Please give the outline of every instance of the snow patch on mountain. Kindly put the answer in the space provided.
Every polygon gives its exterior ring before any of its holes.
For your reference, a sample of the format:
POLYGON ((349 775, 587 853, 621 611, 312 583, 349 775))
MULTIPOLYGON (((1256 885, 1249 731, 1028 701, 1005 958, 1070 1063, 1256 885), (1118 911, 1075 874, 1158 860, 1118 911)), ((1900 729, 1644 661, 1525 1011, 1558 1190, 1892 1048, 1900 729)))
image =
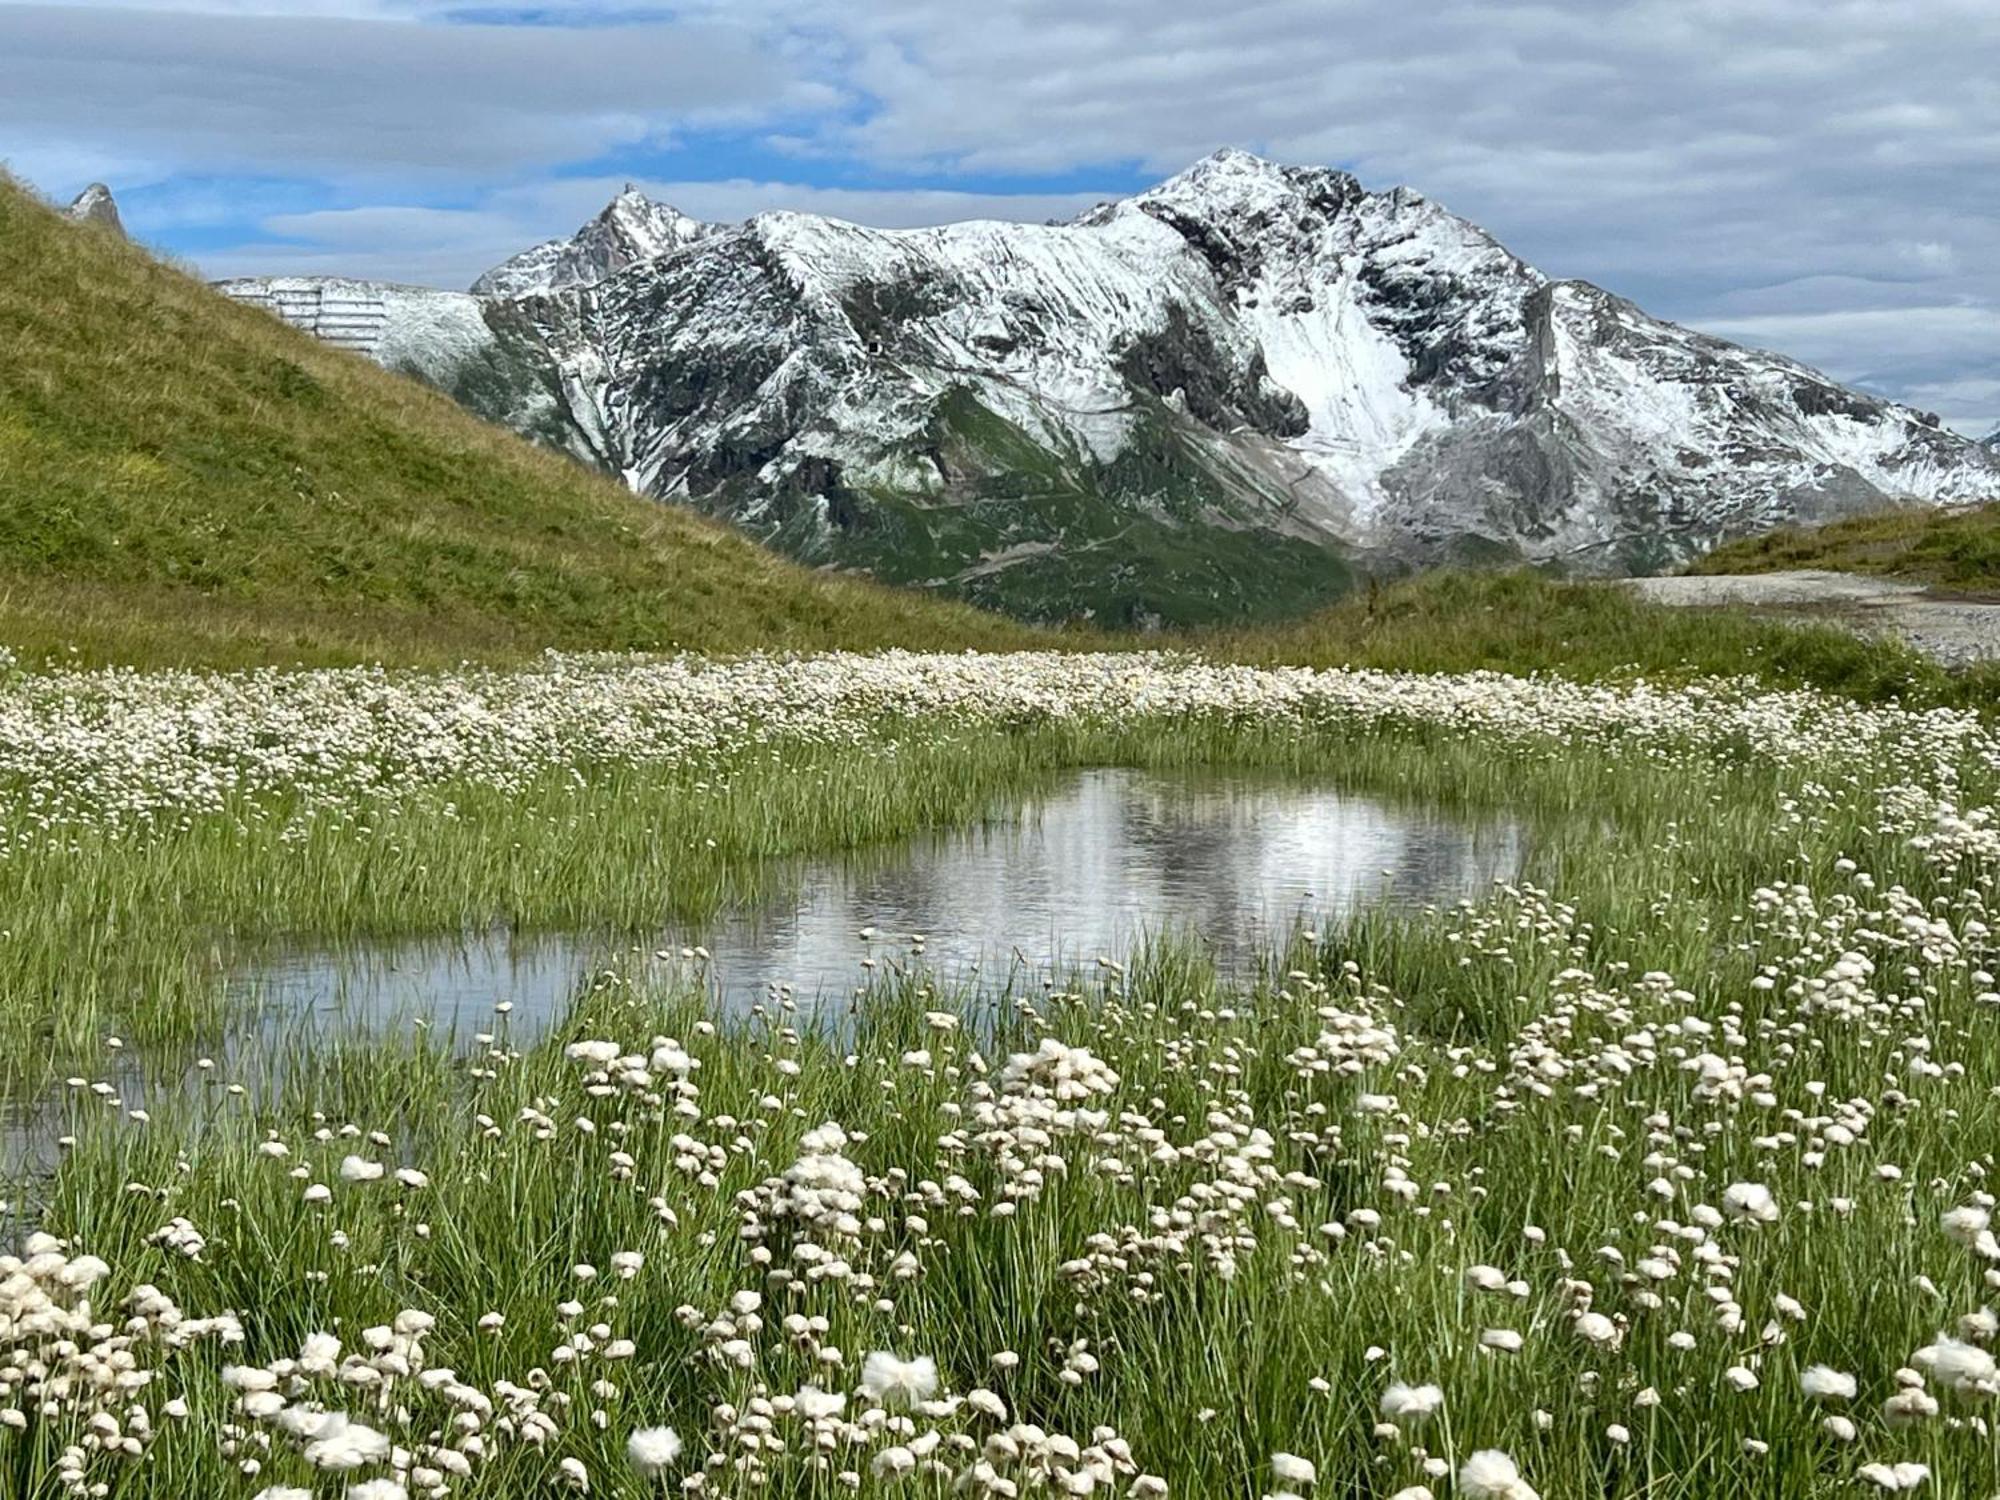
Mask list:
POLYGON ((383 365, 429 378, 462 366, 495 343, 482 300, 470 294, 336 277, 303 276, 229 279, 215 284, 234 299, 265 308, 291 325, 335 345, 369 356, 383 365))
POLYGON ((65 212, 67 217, 78 222, 97 224, 122 235, 124 231, 120 214, 111 190, 102 182, 93 182, 70 203, 65 212))
POLYGON ((507 298, 542 294, 591 285, 627 266, 655 258, 715 230, 715 226, 694 219, 628 186, 594 219, 569 238, 548 241, 511 258, 478 278, 470 288, 475 295, 507 298))

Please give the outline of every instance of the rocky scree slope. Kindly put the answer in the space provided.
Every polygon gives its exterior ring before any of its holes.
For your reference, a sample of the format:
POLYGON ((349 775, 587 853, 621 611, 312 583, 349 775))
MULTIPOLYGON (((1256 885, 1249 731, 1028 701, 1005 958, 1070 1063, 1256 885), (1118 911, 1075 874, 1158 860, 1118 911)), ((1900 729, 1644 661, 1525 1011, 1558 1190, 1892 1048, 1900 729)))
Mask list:
POLYGON ((315 278, 232 280, 223 289, 444 389, 475 410, 615 474, 636 490, 710 511, 797 557, 939 588, 1037 620, 1084 614, 1126 625, 1289 614, 1349 588, 1356 570, 1518 559, 1585 573, 1653 572, 1735 537, 1889 507, 2000 498, 2000 457, 1917 412, 1844 388, 1805 366, 1676 327, 1587 282, 1549 280, 1474 225, 1407 189, 1370 193, 1348 174, 1222 151, 1153 189, 1055 225, 979 222, 885 231, 789 212, 705 225, 628 190, 574 237, 530 249, 458 293, 315 278))

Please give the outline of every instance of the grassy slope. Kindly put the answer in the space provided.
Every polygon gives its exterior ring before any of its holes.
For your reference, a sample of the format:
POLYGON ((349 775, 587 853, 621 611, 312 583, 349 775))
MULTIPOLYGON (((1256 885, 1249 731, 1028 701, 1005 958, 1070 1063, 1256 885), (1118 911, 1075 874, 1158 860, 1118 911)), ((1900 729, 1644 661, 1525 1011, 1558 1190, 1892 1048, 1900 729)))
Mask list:
POLYGON ((1897 576, 1952 590, 1975 592, 2000 591, 2000 503, 1960 511, 1900 510, 1846 520, 1811 529, 1788 528, 1719 548, 1697 563, 1693 571, 1701 573, 1742 573, 1807 568, 1897 576))
POLYGON ((15 185, 0 184, 0 631, 23 659, 74 646, 83 657, 133 663, 385 659, 422 662, 528 654, 547 647, 595 648, 1014 644, 1033 638, 1027 630, 939 600, 806 571, 684 511, 639 501, 614 484, 470 417, 449 400, 237 305, 112 235, 64 221, 15 185))
POLYGON ((1528 572, 1497 574, 1437 572, 1355 596, 1292 624, 1214 634, 1200 642, 1211 653, 1259 664, 1348 665, 1427 671, 1545 672, 1586 679, 1622 676, 1634 668, 1663 679, 1751 673, 1778 687, 1818 687, 1867 701, 1976 706, 2000 701, 2000 668, 1984 667, 1953 673, 1898 642, 1861 636, 1833 626, 1801 625, 1730 609, 1693 610, 1647 605, 1612 587, 1552 581, 1528 572))

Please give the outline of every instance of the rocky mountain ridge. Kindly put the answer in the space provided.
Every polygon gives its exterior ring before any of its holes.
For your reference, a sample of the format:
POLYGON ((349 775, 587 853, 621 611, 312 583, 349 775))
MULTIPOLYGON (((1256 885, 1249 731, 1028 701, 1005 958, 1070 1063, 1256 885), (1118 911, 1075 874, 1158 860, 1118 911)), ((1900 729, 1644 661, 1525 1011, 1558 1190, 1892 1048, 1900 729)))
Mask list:
POLYGON ((121 217, 111 190, 102 182, 89 184, 70 204, 65 211, 67 217, 75 221, 100 225, 122 235, 124 231, 121 217))
POLYGON ((459 294, 310 277, 226 282, 223 289, 440 386, 483 414, 622 476, 635 490, 710 510, 797 557, 951 591, 1037 619, 1087 613, 1131 624, 1281 614, 1336 595, 1362 570, 1512 558, 1590 573, 1651 572, 1736 536, 1889 506, 2000 498, 2000 457, 1922 414, 1840 386, 1815 370, 1665 323, 1593 284, 1547 279, 1476 226, 1405 188, 1371 193, 1350 175, 1223 151, 1150 190, 1059 224, 975 222, 888 231, 790 212, 706 225, 627 190, 576 235, 517 255, 459 294))

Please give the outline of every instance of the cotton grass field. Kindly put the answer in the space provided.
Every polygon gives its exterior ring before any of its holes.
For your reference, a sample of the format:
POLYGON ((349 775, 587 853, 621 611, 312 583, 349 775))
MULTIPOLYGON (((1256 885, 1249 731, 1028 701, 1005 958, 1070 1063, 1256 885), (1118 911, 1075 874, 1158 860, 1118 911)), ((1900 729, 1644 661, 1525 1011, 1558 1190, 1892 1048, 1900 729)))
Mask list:
POLYGON ((0 690, 0 1046, 8 1098, 54 1122, 57 1150, 18 1159, 0 1269, 0 1494, 240 1497, 1031 1495, 1392 1497, 1777 1496, 2000 1493, 2000 1246, 1989 1223, 2000 1121, 2000 991, 1994 979, 2000 737, 1988 719, 1718 681, 1671 684, 1224 666, 1189 656, 887 655, 728 660, 553 656, 528 669, 12 673, 0 690), (910 961, 831 1013, 779 989, 746 1014, 713 1002, 698 954, 632 952, 583 986, 555 1032, 531 1036, 498 1010, 480 1033, 239 1028, 226 954, 296 937, 363 939, 493 922, 638 933, 738 898, 787 854, 881 841, 980 812, 1066 766, 1268 765, 1436 804, 1508 810, 1534 829, 1525 878, 1453 909, 1370 914, 1296 937, 1257 980, 1222 977, 1186 934, 1080 966, 1068 981, 995 993, 910 961))

